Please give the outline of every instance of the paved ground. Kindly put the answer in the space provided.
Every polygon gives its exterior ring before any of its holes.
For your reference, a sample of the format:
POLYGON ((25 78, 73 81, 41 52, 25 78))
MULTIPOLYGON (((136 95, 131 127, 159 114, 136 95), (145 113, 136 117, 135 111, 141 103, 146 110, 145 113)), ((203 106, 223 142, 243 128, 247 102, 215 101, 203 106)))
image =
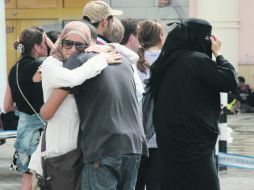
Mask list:
MULTIPOLYGON (((233 129, 233 133, 232 135, 233 139, 232 143, 228 143, 228 152, 236 154, 254 156, 254 114, 239 114, 235 115, 228 115, 228 121, 229 127, 233 129)), ((254 170, 242 169, 232 168, 228 168, 228 170, 226 171, 219 172, 219 174, 221 185, 221 190, 254 190, 254 170)))
MULTIPOLYGON (((234 139, 232 143, 228 144, 228 152, 245 155, 250 155, 254 156, 254 114, 239 114, 235 116, 229 116, 228 119, 229 126, 234 130, 233 137, 234 139)), ((8 139, 5 145, 0 145, 0 190, 19 190, 20 186, 21 175, 19 173, 9 170, 9 167, 14 149, 13 148, 13 144, 16 139, 8 139)), ((225 171, 220 171, 219 175, 221 186, 221 190, 254 190, 254 170, 239 169, 233 168, 229 168, 225 171)))
POLYGON ((242 169, 230 168, 227 171, 219 172, 220 181, 221 185, 221 190, 253 190, 254 188, 254 171, 242 169))
POLYGON ((13 144, 15 141, 15 139, 8 139, 4 145, 0 145, 0 190, 16 190, 20 189, 20 185, 21 175, 17 172, 9 170, 9 168, 11 161, 12 155, 14 151, 13 144))

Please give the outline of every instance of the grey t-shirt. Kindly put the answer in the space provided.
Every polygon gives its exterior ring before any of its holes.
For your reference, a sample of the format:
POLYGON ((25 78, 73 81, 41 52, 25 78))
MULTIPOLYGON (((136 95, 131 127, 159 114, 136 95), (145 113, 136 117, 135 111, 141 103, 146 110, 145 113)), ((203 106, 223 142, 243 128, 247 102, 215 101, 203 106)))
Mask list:
MULTIPOLYGON (((103 157, 110 156, 128 154, 140 154, 147 155, 147 147, 144 133, 140 117, 139 116, 137 99, 135 93, 135 85, 133 75, 133 71, 127 59, 123 57, 123 62, 120 64, 110 65, 102 71, 102 73, 94 78, 88 80, 81 85, 72 89, 76 100, 80 118, 80 122, 82 133, 81 145, 85 163, 87 163, 102 159, 103 157)), ((63 65, 64 67, 72 69, 83 64, 87 59, 95 55, 91 53, 84 53, 73 57, 63 65)))

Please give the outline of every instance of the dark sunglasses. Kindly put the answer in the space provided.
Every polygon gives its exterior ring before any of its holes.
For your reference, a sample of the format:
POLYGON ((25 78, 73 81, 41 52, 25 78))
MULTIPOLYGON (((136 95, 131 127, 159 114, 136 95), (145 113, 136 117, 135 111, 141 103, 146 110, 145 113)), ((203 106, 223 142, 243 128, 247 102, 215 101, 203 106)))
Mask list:
POLYGON ((88 44, 74 41, 68 40, 62 40, 62 46, 66 49, 71 49, 74 45, 76 49, 78 51, 84 51, 88 46, 88 44))

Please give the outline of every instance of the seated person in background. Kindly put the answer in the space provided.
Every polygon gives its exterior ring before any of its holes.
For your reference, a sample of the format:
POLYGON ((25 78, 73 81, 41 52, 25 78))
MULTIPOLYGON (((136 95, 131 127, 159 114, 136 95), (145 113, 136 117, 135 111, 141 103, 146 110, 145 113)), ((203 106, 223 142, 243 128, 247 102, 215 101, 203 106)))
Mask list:
POLYGON ((245 78, 241 76, 238 77, 239 82, 239 86, 238 88, 241 101, 242 104, 248 104, 248 97, 251 93, 251 90, 249 85, 247 84, 245 84, 245 78))
POLYGON ((238 93, 236 92, 229 92, 228 95, 227 113, 228 114, 235 114, 239 112, 240 105, 241 105, 240 101, 240 97, 238 93))
POLYGON ((249 110, 251 107, 249 103, 249 97, 251 94, 251 89, 249 85, 247 84, 245 84, 245 78, 243 76, 239 76, 238 78, 239 82, 238 92, 239 94, 241 106, 240 107, 240 111, 244 113, 247 112, 249 112, 249 110))

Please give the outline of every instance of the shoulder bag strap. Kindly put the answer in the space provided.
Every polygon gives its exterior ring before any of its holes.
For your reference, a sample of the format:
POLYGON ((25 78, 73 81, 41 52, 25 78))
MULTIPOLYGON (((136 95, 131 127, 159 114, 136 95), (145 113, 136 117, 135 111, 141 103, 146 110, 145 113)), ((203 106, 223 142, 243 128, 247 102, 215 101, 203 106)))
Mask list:
POLYGON ((45 122, 39 115, 35 110, 28 100, 27 99, 23 93, 20 87, 18 77, 18 71, 19 61, 16 65, 16 78, 17 86, 22 96, 33 111, 39 119, 43 124, 45 127, 46 123, 45 122))

